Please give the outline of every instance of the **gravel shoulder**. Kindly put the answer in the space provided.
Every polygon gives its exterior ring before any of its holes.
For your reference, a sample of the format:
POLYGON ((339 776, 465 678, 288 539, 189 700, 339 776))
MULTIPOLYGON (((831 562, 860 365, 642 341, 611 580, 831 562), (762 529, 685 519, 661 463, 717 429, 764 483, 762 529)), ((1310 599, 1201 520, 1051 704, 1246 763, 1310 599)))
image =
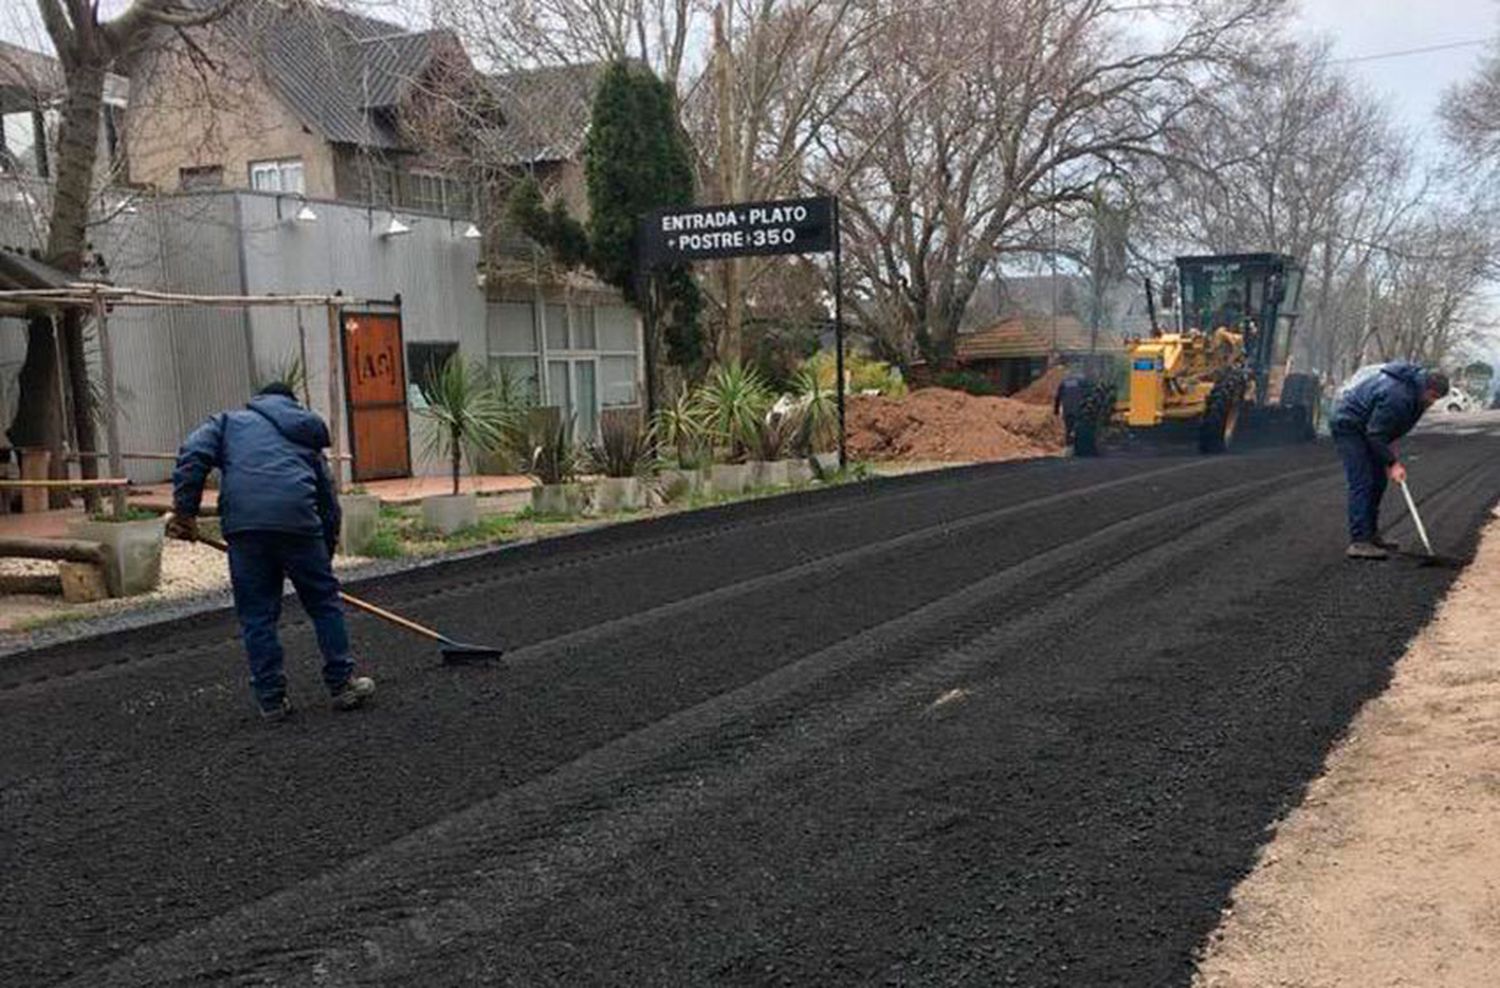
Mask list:
POLYGON ((1450 988, 1491 988, 1500 969, 1500 610, 1494 605, 1500 585, 1500 525, 1499 521, 1489 524, 1475 560, 1462 574, 1432 623, 1415 639, 1395 670, 1391 687, 1365 707, 1300 805, 1278 827, 1251 874, 1239 887, 1202 960, 1195 983, 1200 988, 1443 986, 1450 988))

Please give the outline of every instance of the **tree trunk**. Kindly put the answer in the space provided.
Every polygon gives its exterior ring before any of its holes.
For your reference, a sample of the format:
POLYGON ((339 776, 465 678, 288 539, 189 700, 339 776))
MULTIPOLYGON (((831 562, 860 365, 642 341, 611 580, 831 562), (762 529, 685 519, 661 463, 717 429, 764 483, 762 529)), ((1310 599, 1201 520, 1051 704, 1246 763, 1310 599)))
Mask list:
POLYGON ((61 451, 63 434, 58 359, 51 322, 44 317, 30 320, 27 329, 27 348, 19 379, 20 402, 15 417, 8 430, 11 443, 15 448, 32 447, 45 447, 53 450, 55 459, 61 451))

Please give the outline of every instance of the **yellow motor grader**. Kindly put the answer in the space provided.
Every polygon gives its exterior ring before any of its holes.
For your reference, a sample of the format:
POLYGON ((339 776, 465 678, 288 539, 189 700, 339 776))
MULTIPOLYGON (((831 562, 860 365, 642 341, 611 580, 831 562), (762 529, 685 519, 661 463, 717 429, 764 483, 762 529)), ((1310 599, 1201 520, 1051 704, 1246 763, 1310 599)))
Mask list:
POLYGON ((1150 304, 1152 334, 1126 340, 1128 376, 1123 397, 1112 384, 1096 385, 1080 409, 1075 430, 1075 453, 1097 455, 1101 430, 1112 425, 1134 432, 1183 428, 1194 430, 1201 453, 1224 453, 1246 431, 1298 439, 1313 439, 1318 425, 1321 385, 1315 374, 1291 373, 1291 342, 1302 280, 1302 265, 1286 255, 1263 253, 1176 258, 1178 306, 1175 331, 1158 327, 1154 303, 1150 304))

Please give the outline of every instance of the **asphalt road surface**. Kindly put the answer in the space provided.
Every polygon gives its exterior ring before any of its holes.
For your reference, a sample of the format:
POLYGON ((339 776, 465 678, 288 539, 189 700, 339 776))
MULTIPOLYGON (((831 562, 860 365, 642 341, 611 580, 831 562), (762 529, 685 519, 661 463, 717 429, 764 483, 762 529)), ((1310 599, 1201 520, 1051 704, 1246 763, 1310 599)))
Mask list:
MULTIPOLYGON (((319 703, 311 631, 299 616, 286 630, 298 716, 270 727, 253 716, 229 616, 215 614, 0 660, 0 983, 24 985, 870 984, 1185 985, 1194 955, 1277 817, 1293 803, 1361 702, 1383 689, 1392 665, 1454 577, 1453 568, 1345 562, 1341 476, 1331 447, 1321 444, 1213 458, 1161 455, 999 465, 863 484, 626 526, 448 565, 358 588, 462 639, 504 642, 513 650, 503 668, 444 668, 426 646, 361 615, 351 627, 381 690, 370 710, 338 715, 319 703)), ((1489 425, 1409 441, 1412 481, 1441 550, 1463 556, 1500 488, 1500 439, 1489 425)), ((1411 536, 1395 493, 1385 505, 1392 534, 1411 536)))

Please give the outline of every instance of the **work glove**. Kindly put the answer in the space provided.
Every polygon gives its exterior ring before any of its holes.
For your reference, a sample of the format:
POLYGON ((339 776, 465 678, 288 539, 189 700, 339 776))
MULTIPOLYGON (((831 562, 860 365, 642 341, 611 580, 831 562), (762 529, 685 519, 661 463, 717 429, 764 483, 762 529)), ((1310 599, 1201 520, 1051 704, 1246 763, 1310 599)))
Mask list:
POLYGON ((174 514, 169 517, 166 528, 166 534, 172 538, 190 542, 198 540, 198 529, 196 516, 188 515, 174 514))

